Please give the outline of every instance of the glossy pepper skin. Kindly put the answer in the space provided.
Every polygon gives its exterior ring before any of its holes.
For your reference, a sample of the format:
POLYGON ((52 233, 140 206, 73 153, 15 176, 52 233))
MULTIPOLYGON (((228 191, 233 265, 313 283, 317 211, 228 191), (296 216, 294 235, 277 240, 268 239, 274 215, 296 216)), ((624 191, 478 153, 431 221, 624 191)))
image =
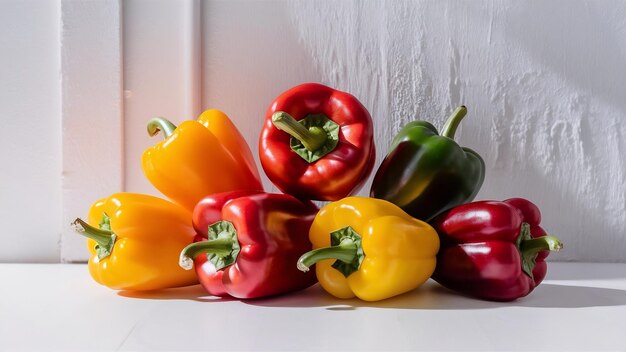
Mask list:
POLYGON ((191 214, 183 208, 171 202, 147 195, 127 193, 117 193, 93 203, 88 214, 88 223, 78 218, 73 224, 78 232, 88 237, 87 246, 92 255, 88 263, 90 274, 96 282, 116 290, 152 290, 198 284, 197 277, 176 265, 180 251, 193 240, 195 232, 191 222, 191 214))
POLYGON ((383 200, 359 197, 349 197, 327 205, 321 209, 312 224, 309 235, 314 250, 302 256, 298 262, 298 267, 305 271, 315 262, 317 277, 322 287, 333 296, 340 298, 350 298, 355 296, 365 301, 376 301, 392 297, 415 289, 427 280, 432 274, 436 264, 436 255, 439 248, 439 239, 434 229, 426 223, 413 218, 392 203, 383 200))
POLYGON ((482 201, 465 204, 452 209, 440 215, 432 223, 441 238, 442 247, 438 255, 437 265, 433 278, 442 285, 456 291, 482 299, 498 301, 510 301, 528 295, 545 277, 547 270, 545 259, 551 250, 558 250, 562 248, 561 242, 555 236, 548 236, 540 225, 541 215, 537 206, 525 199, 515 198, 502 201, 482 201))
POLYGON ((247 190, 262 191, 262 186, 258 171, 249 147, 243 137, 227 115, 218 110, 207 110, 201 114, 197 121, 189 120, 182 123, 177 127, 163 118, 154 118, 147 124, 150 136, 162 131, 166 139, 145 151, 142 157, 142 165, 144 173, 153 186, 170 199, 192 212, 196 204, 204 197, 210 194, 238 190, 247 190))
POLYGON ((299 272, 295 266, 300 255, 311 249, 307 234, 310 226, 318 210, 312 202, 302 202, 291 196, 283 194, 256 193, 248 191, 236 191, 208 196, 201 201, 194 210, 193 223, 198 233, 193 244, 188 246, 181 252, 180 265, 189 270, 193 266, 201 284, 211 294, 217 296, 230 296, 242 299, 249 299, 276 295, 299 290, 313 285, 316 281, 314 274, 299 272))
POLYGON ((359 190, 371 172, 375 159, 375 151, 372 122, 369 112, 354 96, 317 83, 307 83, 290 89, 278 96, 268 109, 259 142, 260 158, 262 166, 270 180, 282 191, 301 199, 306 199, 330 201, 338 200, 359 190))
POLYGON ((425 121, 413 121, 404 126, 393 140, 388 154, 377 171, 371 187, 370 196, 387 200, 397 205, 414 217, 428 222, 438 214, 455 206, 472 201, 478 192, 484 180, 485 170, 484 162, 478 154, 469 148, 461 147, 452 139, 457 127, 467 110, 463 105, 453 113, 444 127, 441 136, 433 125, 425 121))

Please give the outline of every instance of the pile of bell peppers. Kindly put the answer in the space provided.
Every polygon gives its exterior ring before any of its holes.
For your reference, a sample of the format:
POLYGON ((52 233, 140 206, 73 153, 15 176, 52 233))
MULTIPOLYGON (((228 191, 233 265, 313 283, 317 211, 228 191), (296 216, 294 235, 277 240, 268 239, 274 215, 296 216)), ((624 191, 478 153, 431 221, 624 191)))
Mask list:
POLYGON ((85 221, 78 217, 72 224, 77 232, 88 238, 89 272, 96 282, 116 290, 152 290, 199 284, 212 296, 248 299, 280 295, 308 288, 317 283, 332 296, 344 299, 355 297, 367 301, 378 301, 412 291, 431 278, 447 288, 469 296, 496 301, 509 301, 528 295, 546 277, 548 252, 562 249, 561 240, 544 232, 538 207, 521 197, 501 201, 473 201, 484 182, 486 165, 478 153, 455 142, 454 135, 468 109, 462 105, 452 112, 440 133, 427 121, 412 121, 400 129, 373 178, 369 197, 353 196, 363 187, 375 167, 376 151, 372 118, 363 104, 355 96, 314 82, 287 89, 269 104, 259 139, 259 157, 266 176, 282 193, 265 193, 251 150, 232 120, 220 110, 207 110, 196 120, 183 121, 179 126, 160 116, 148 120, 147 130, 150 137, 162 133, 164 140, 145 150, 141 165, 149 182, 169 200, 142 194, 116 193, 94 203, 85 221), (320 210, 312 201, 327 201, 320 210))

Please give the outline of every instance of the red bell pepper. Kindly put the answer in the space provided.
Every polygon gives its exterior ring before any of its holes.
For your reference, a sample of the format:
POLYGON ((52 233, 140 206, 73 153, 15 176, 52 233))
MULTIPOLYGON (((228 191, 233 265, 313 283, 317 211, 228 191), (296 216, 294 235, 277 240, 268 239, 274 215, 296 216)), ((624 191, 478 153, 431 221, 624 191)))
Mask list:
POLYGON ((432 224, 440 236, 441 248, 437 258, 437 266, 432 277, 442 285, 456 291, 487 300, 510 301, 527 295, 544 279, 547 269, 545 260, 550 250, 557 251, 563 247, 559 239, 553 236, 548 236, 540 225, 541 217, 540 212, 536 205, 525 199, 515 198, 502 201, 481 201, 465 204, 454 208, 435 218, 432 224))
POLYGON ((231 296, 243 299, 270 296, 303 289, 312 285, 317 281, 314 273, 303 273, 297 269, 297 261, 302 254, 311 250, 312 246, 308 239, 308 232, 318 209, 312 202, 302 202, 289 195, 281 194, 256 193, 252 191, 237 191, 216 194, 206 197, 198 203, 193 212, 193 224, 198 234, 192 243, 181 252, 180 265, 187 270, 194 266, 199 281, 208 292, 216 296, 231 296))
POLYGON ((282 191, 301 199, 336 201, 358 191, 372 171, 375 159, 375 151, 372 122, 369 112, 354 96, 319 84, 310 83, 297 86, 281 94, 270 106, 266 115, 266 120, 260 138, 260 159, 262 166, 270 180, 282 191))

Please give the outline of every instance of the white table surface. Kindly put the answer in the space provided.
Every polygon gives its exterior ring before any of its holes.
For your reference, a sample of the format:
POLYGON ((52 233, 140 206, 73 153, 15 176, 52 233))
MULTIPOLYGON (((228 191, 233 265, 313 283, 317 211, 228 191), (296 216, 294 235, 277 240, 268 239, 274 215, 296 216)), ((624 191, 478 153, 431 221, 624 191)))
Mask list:
POLYGON ((198 286, 154 292, 141 295, 116 292, 93 282, 83 264, 0 264, 0 350, 290 350, 564 350, 626 350, 626 264, 550 263, 548 277, 530 296, 511 303, 494 303, 458 296, 430 281, 414 292, 376 303, 334 299, 317 286, 295 294, 269 299, 242 301, 215 298, 208 295, 198 286))

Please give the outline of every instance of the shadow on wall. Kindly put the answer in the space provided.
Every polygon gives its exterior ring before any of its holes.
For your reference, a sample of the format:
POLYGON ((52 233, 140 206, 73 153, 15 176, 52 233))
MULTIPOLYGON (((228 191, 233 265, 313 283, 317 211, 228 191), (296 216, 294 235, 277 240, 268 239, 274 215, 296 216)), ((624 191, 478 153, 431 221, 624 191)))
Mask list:
MULTIPOLYGON (((550 86, 542 83, 544 75, 522 79, 520 83, 532 88, 533 78, 540 89, 534 92, 515 87, 524 93, 516 95, 522 107, 512 105, 506 91, 501 99, 503 106, 501 120, 506 126, 499 132, 507 135, 508 145, 499 157, 517 159, 526 168, 518 169, 510 161, 502 163, 511 167, 504 172, 500 170, 497 156, 493 174, 506 177, 506 171, 522 174, 511 176, 540 198, 535 200, 543 211, 547 230, 558 229, 554 234, 566 240, 565 251, 554 259, 602 261, 623 261, 623 227, 626 223, 626 164, 623 154, 626 149, 621 141, 626 135, 626 130, 616 122, 626 114, 626 100, 622 94, 626 89, 626 54, 620 51, 626 42, 611 25, 625 22, 617 14, 626 12, 626 6, 622 4, 621 9, 590 3, 557 1, 521 3, 510 6, 504 15, 506 22, 504 36, 506 40, 512 39, 533 61, 532 68, 546 68, 565 83, 557 92, 547 92, 550 86), (547 139, 521 135, 520 126, 533 123, 537 129, 528 128, 524 131, 540 131, 547 139), (533 105, 539 108, 543 102, 546 112, 534 117, 533 112, 524 110, 533 105), (563 101, 545 101, 542 91, 563 101), (593 106, 593 99, 606 105, 593 106), (617 17, 612 21, 606 20, 612 15, 617 17)), ((511 186, 500 182, 499 189, 506 190, 511 186)))
POLYGON ((266 112, 271 102, 282 92, 296 85, 306 82, 321 82, 322 75, 317 71, 314 59, 302 45, 288 20, 287 5, 262 1, 209 1, 203 7, 204 28, 203 33, 204 48, 203 75, 204 88, 202 105, 207 108, 217 108, 226 112, 243 134, 251 149, 260 172, 265 189, 270 192, 278 192, 265 175, 261 168, 258 143, 266 112))
POLYGON ((623 95, 626 90, 626 52, 620 50, 626 48, 626 36, 617 34, 619 27, 625 25, 626 3, 619 2, 607 6, 601 2, 573 2, 565 0, 547 2, 539 1, 518 4, 514 13, 507 17, 511 30, 506 33, 507 37, 512 37, 531 55, 540 63, 548 67, 565 81, 573 85, 621 111, 622 115, 626 115, 626 100, 623 95), (532 19, 534 23, 529 23, 527 19, 532 19), (539 41, 544 45, 537 45, 539 41))
POLYGON ((608 266, 602 263, 593 263, 584 262, 580 263, 554 264, 549 265, 548 275, 547 279, 552 281, 553 280, 563 281, 564 280, 595 280, 618 279, 626 278, 626 263, 618 264, 612 264, 608 266))
MULTIPOLYGON (((374 116, 379 165, 398 126, 414 118, 417 111, 440 127, 448 112, 461 100, 471 106, 472 121, 464 124, 459 135, 462 144, 480 151, 488 165, 487 178, 479 197, 501 199, 516 196, 529 198, 543 210, 545 228, 564 240, 566 247, 563 253, 551 256, 551 260, 623 261, 623 229, 626 224, 626 158, 619 154, 626 146, 608 147, 607 142, 622 143, 626 128, 618 126, 607 136, 610 127, 596 126, 597 121, 604 123, 612 118, 603 109, 617 108, 622 115, 626 112, 626 100, 621 97, 626 87, 623 71, 625 41, 611 25, 623 23, 625 5, 607 6, 600 3, 540 2, 492 2, 498 13, 489 15, 489 8, 453 3, 436 4, 405 1, 364 3, 358 0, 335 3, 312 1, 295 5, 288 3, 271 6, 216 2, 206 7, 206 63, 204 69, 208 93, 203 102, 218 101, 242 129, 258 161, 257 142, 263 116, 258 115, 281 90, 306 80, 318 81, 352 93, 366 105, 374 116)), ((371 177, 360 194, 368 194, 371 177)))
MULTIPOLYGON (((613 236, 619 236, 619 231, 607 224, 602 215, 597 215, 600 208, 590 207, 589 199, 586 195, 574 192, 570 186, 576 182, 564 174, 557 177, 534 163, 525 163, 523 169, 499 165, 486 160, 487 166, 487 173, 484 186, 477 199, 492 199, 501 200, 513 197, 527 198, 538 206, 542 213, 542 227, 550 234, 558 237, 565 243, 562 251, 550 254, 548 260, 565 261, 618 262, 623 260, 623 250, 613 245, 616 240, 613 236)), ((574 161, 568 166, 568 160, 562 160, 559 167, 566 168, 562 174, 577 172, 573 166, 574 161)), ((509 152, 515 154, 519 157, 531 157, 522 151, 518 151, 514 145, 509 152)))

